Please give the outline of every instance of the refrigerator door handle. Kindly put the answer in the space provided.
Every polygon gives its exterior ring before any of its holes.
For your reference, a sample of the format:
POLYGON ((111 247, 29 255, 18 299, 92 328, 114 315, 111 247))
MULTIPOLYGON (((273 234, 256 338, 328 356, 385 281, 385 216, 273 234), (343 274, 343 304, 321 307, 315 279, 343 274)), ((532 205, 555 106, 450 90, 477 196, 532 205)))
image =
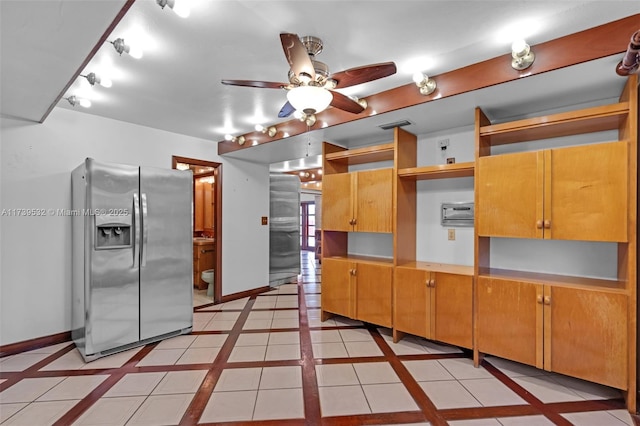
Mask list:
POLYGON ((147 218, 147 211, 148 213, 147 204, 147 197, 146 193, 141 193, 142 218, 142 240, 141 255, 142 253, 141 260, 141 267, 146 266, 148 233, 147 218))
POLYGON ((133 262, 133 268, 137 268, 140 255, 140 235, 139 228, 141 224, 140 219, 140 206, 139 197, 138 193, 134 193, 133 196, 134 225, 134 233, 135 237, 134 239, 133 262))

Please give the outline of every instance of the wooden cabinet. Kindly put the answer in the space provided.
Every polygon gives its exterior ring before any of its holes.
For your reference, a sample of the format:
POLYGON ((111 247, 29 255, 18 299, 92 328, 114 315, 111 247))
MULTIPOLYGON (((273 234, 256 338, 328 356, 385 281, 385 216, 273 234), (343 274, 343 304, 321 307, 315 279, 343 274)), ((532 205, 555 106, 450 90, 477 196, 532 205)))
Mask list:
POLYGON ((627 297, 623 291, 614 288, 609 290, 593 288, 595 284, 589 284, 590 279, 577 280, 587 282, 585 288, 576 288, 505 278, 492 278, 480 276, 478 280, 478 305, 477 344, 480 352, 492 354, 555 372, 565 374, 622 389, 627 389, 628 328, 627 323, 628 314, 627 297))
POLYGON ((331 314, 335 314, 391 328, 392 322, 392 295, 393 267, 390 262, 384 263, 380 261, 363 259, 358 261, 353 257, 349 259, 343 258, 325 258, 323 260, 323 270, 321 302, 323 319, 327 319, 331 314))
POLYGON ((194 240, 193 253, 193 277, 194 287, 201 290, 208 288, 208 283, 207 283, 201 279, 201 273, 206 270, 215 268, 215 240, 194 240))
POLYGON ((478 162, 478 214, 477 219, 478 235, 483 236, 598 241, 627 241, 628 145, 626 141, 615 142, 531 152, 481 157, 478 162))
POLYGON ((394 287, 394 341, 400 340, 403 332, 471 349, 473 342, 473 283, 472 268, 453 265, 445 265, 446 270, 467 269, 467 273, 463 275, 426 269, 419 269, 412 266, 399 266, 395 268, 394 287))
POLYGON ((202 232, 203 231, 213 231, 214 225, 215 201, 214 193, 215 191, 215 184, 209 181, 210 178, 196 178, 194 185, 194 231, 202 232))
POLYGON ((349 173, 329 174, 323 177, 323 229, 331 231, 360 232, 375 232, 388 233, 392 232, 392 185, 393 169, 386 169, 361 171, 349 173))

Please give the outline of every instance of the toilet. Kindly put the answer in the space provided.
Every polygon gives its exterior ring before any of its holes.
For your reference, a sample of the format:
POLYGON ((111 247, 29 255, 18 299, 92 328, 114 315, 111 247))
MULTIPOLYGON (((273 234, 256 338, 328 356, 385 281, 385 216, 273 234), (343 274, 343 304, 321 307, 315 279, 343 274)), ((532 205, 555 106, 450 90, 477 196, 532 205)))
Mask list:
POLYGON ((201 279, 207 283, 208 283, 207 296, 209 296, 213 297, 213 291, 214 273, 214 269, 210 269, 203 271, 201 274, 201 279))

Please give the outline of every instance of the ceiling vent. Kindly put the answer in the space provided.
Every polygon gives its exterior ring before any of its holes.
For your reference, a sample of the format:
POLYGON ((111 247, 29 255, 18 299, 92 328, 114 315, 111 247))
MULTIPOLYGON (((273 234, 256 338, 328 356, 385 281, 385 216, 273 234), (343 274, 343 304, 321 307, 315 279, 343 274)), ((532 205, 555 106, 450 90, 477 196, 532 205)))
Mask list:
POLYGON ((387 130, 392 129, 396 127, 401 127, 413 124, 413 123, 407 120, 401 120, 399 121, 385 124, 377 126, 384 130, 387 130))

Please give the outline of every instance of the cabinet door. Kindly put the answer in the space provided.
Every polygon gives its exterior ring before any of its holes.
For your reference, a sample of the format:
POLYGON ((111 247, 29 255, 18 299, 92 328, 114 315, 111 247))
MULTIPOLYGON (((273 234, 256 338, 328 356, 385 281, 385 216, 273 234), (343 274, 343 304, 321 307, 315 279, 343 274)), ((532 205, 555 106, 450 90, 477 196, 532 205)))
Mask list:
POLYGON ((543 234, 542 224, 543 214, 543 165, 544 161, 543 151, 480 157, 479 164, 476 170, 478 182, 478 212, 477 221, 478 235, 483 236, 534 238, 542 238, 543 234))
POLYGON ((628 181, 628 145, 626 141, 555 149, 551 150, 551 165, 547 165, 545 181, 551 181, 551 187, 546 190, 546 198, 550 200, 550 217, 546 214, 549 228, 545 230, 545 238, 593 241, 614 241, 623 242, 627 241, 628 181))
POLYGON ((625 294, 557 287, 551 287, 548 291, 550 298, 545 300, 545 336, 545 369, 599 383, 621 389, 627 389, 628 348, 627 343, 628 331, 627 298, 625 294))
MULTIPOLYGON (((357 263, 355 276, 356 296, 356 318, 363 321, 387 327, 392 327, 392 298, 393 266, 364 263, 357 263)), ((323 265, 323 275, 325 265, 323 265)), ((323 284, 323 294, 325 292, 323 284)))
POLYGON ((473 345, 473 327, 472 323, 473 301, 473 277, 467 276, 443 273, 431 273, 434 277, 432 292, 432 338, 436 340, 471 349, 473 345))
POLYGON ((352 174, 347 173, 324 175, 322 181, 323 188, 322 195, 323 199, 322 206, 322 226, 323 230, 334 231, 343 231, 347 232, 352 230, 352 226, 350 223, 354 218, 352 206, 352 174))
POLYGON ((214 225, 213 226, 214 210, 214 187, 212 183, 204 182, 204 189, 203 214, 203 224, 205 230, 212 230, 214 225))
POLYGON ((400 331, 428 338, 430 337, 429 317, 430 291, 428 284, 430 277, 430 272, 422 270, 405 268, 398 267, 395 272, 394 285, 395 298, 393 327, 400 331))
POLYGON ((204 184, 201 180, 197 179, 195 181, 194 211, 194 231, 203 231, 204 227, 203 218, 204 220, 204 184))
MULTIPOLYGON (((357 172, 356 179, 356 191, 357 195, 354 210, 354 215, 356 222, 354 230, 360 232, 367 232, 392 233, 392 212, 393 190, 392 181, 393 173, 393 169, 377 169, 357 172)), ((323 194, 326 189, 323 176, 323 194)), ((323 216, 323 226, 325 226, 324 222, 325 218, 323 216)))
POLYGON ((350 271, 356 267, 350 261, 343 259, 324 258, 322 268, 322 281, 321 310, 348 317, 353 318, 354 316, 351 308, 352 304, 351 287, 351 276, 350 271))
POLYGON ((541 368, 543 367, 542 337, 543 329, 543 305, 536 300, 542 301, 543 291, 543 285, 507 280, 478 277, 477 296, 477 315, 478 351, 488 353, 541 368))

